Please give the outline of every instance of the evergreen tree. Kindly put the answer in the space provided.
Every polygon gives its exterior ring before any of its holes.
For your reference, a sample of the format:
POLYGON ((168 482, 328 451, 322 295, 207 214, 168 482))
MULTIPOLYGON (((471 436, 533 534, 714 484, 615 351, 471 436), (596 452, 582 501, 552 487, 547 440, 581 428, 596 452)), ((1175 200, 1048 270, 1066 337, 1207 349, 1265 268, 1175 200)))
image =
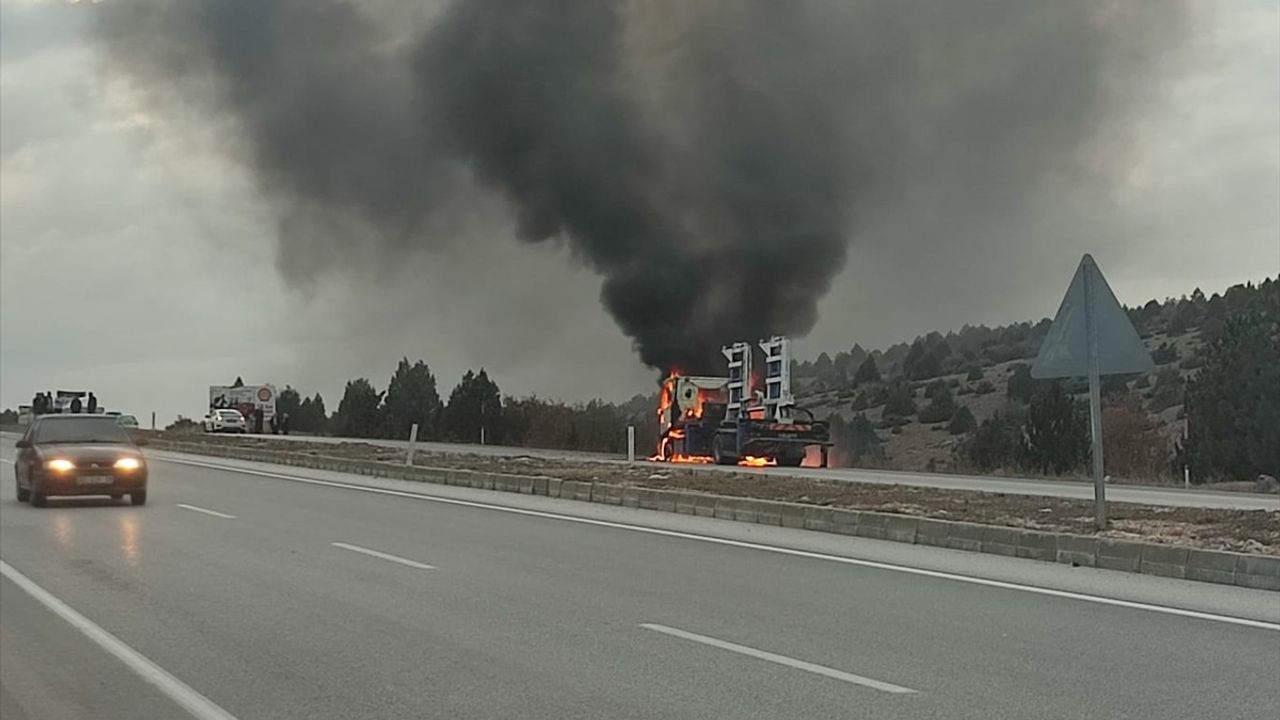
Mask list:
POLYGON ((387 437, 398 439, 408 438, 413 423, 418 425, 418 439, 436 439, 435 424, 442 408, 435 380, 426 363, 420 360, 412 365, 403 357, 389 383, 384 403, 384 430, 387 437))
POLYGON ((970 432, 976 428, 976 421, 970 410, 964 406, 959 406, 953 413, 950 421, 948 425, 948 432, 953 435, 957 435, 970 432))
POLYGON ((889 393, 885 403, 883 414, 887 416, 896 416, 903 417, 915 414, 917 409, 914 399, 914 394, 909 385, 903 383, 895 386, 889 393))
POLYGON ((881 382, 881 376, 874 358, 868 355, 862 363, 858 367, 853 377, 853 382, 855 386, 867 383, 876 383, 881 382))
POLYGON ((1186 388, 1187 435, 1179 453, 1179 462, 1188 465, 1196 482, 1204 482, 1219 479, 1252 480, 1260 474, 1280 476, 1280 318, 1280 299, 1272 297, 1272 307, 1230 319, 1221 337, 1206 350, 1204 366, 1186 388))
POLYGON ((1036 389, 1036 383, 1030 374, 1030 366, 1025 363, 1019 363, 1012 366, 1007 388, 1007 396, 1012 400, 1025 404, 1031 402, 1036 389))
POLYGON ((479 443, 483 426, 486 444, 502 442, 503 412, 499 387, 488 376, 486 370, 482 369, 477 373, 468 370, 460 382, 452 391, 447 405, 442 414, 442 435, 459 442, 479 443))
POLYGON ((1090 457, 1090 439, 1087 403, 1077 401, 1067 394, 1059 382, 1048 383, 1032 399, 1023 430, 1023 459, 1026 465, 1046 474, 1060 474, 1077 469, 1090 457))
POLYGON ((338 436, 364 438, 377 437, 382 427, 380 407, 382 396, 366 378, 360 378, 348 382, 334 418, 335 429, 338 436))

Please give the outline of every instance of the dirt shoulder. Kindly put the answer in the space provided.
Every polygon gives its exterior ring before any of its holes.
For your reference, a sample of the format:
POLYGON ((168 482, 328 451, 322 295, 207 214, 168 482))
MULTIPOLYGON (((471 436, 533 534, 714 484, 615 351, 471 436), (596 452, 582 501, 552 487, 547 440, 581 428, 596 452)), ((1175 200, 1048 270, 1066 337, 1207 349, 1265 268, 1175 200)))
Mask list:
MULTIPOLYGON (((1204 548, 1280 556, 1280 512, 1170 507, 1117 503, 1108 505, 1113 528, 1101 533, 1094 532, 1092 501, 1062 498, 769 476, 751 473, 708 473, 640 463, 633 467, 611 463, 560 460, 525 456, 490 456, 417 452, 414 465, 520 475, 547 476, 570 480, 603 482, 658 489, 668 489, 874 511, 1012 527, 1143 540, 1204 548)), ((364 443, 319 444, 286 440, 161 434, 156 439, 211 445, 227 445, 324 457, 404 463, 403 450, 364 443)))

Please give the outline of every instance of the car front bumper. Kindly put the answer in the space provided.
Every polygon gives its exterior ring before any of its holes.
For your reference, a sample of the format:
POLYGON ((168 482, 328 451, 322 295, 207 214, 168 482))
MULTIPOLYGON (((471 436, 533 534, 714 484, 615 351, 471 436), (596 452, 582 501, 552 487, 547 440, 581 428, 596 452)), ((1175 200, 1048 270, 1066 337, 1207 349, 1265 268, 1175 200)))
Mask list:
POLYGON ((147 486, 147 472, 144 470, 125 473, 120 471, 102 472, 87 471, 83 472, 57 473, 44 472, 37 476, 35 487, 46 496, 114 495, 146 490, 147 486))

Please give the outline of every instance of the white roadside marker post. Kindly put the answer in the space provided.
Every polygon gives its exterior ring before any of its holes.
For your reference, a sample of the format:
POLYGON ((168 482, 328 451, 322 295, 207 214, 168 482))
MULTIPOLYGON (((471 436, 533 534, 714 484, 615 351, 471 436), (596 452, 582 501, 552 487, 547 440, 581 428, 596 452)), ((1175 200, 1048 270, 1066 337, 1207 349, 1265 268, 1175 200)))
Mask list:
POLYGON ((416 448, 416 443, 419 426, 417 423, 413 423, 411 427, 408 443, 405 463, 408 467, 413 465, 416 448))
POLYGON ((627 457, 629 465, 634 465, 635 461, 635 428, 632 424, 627 427, 627 457))

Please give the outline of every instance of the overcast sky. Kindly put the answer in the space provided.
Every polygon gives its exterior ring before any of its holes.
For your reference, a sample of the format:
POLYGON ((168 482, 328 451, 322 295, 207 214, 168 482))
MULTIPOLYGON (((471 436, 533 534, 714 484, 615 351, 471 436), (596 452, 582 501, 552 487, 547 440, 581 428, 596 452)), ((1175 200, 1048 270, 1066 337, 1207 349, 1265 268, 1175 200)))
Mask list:
MULTIPOLYGON (((225 129, 197 112, 160 114, 147 109, 123 80, 106 72, 86 29, 92 6, 2 1, 0 16, 0 405, 14 407, 42 389, 92 389, 107 407, 170 421, 178 414, 202 415, 209 385, 242 378, 321 393, 334 410, 346 379, 365 375, 382 388, 400 356, 427 360, 446 394, 467 367, 486 366, 505 392, 583 400, 598 396, 618 400, 652 389, 654 378, 598 303, 600 279, 576 263, 563 245, 509 243, 513 225, 500 202, 468 208, 484 240, 464 243, 296 287, 282 284, 275 267, 275 218, 248 173, 219 142, 225 129)), ((970 323, 995 324, 1051 316, 1082 252, 1092 252, 1122 302, 1133 304, 1203 288, 1206 292, 1280 273, 1280 2, 1238 0, 1200 4, 1184 61, 1162 104, 1134 124, 1124 146, 1101 161, 1122 179, 1102 197, 1089 192, 1089 178, 1067 178, 1061 195, 1035 208, 1011 208, 1025 243, 932 242, 948 231, 946 219, 929 213, 871 212, 851 245, 848 264, 821 303, 818 325, 797 347, 802 358, 859 344, 873 348, 970 323), (1100 213, 1123 214, 1124 222, 1094 223, 1100 213)))

